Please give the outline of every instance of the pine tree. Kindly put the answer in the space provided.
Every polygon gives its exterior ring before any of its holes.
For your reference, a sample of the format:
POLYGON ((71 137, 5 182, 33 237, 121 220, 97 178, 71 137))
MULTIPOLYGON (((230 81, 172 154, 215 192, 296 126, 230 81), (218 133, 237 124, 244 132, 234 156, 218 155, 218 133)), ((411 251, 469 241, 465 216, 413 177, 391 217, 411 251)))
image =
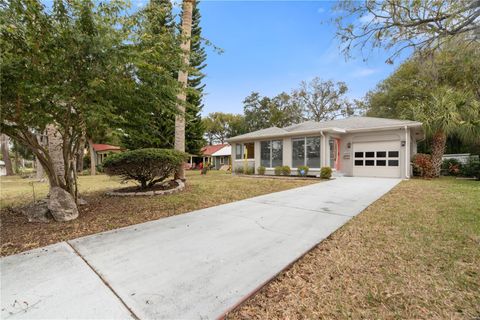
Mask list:
POLYGON ((193 9, 192 22, 191 48, 190 57, 190 66, 191 68, 188 79, 187 105, 186 112, 186 152, 193 154, 198 154, 205 143, 203 138, 205 130, 202 123, 201 114, 203 107, 203 91, 205 86, 202 82, 205 75, 201 72, 206 66, 205 62, 207 57, 202 41, 202 29, 200 25, 201 17, 197 1, 193 9))

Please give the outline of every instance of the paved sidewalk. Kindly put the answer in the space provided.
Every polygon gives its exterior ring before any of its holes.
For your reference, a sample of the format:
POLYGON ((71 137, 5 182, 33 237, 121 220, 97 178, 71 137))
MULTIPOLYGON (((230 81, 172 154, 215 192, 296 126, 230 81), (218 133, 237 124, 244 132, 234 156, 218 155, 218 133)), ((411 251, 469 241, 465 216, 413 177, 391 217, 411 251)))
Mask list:
POLYGON ((1 259, 1 318, 82 318, 197 319, 217 318, 235 306, 286 267, 396 185, 400 179, 364 178, 338 178, 330 181, 240 201, 85 237, 1 259))

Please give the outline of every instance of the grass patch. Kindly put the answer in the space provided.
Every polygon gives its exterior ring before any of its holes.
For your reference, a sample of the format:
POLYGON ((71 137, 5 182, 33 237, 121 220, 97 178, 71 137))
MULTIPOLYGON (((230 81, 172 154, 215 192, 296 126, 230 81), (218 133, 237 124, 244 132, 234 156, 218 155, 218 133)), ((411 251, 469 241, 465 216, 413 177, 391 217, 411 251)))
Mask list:
POLYGON ((480 315, 480 183, 473 181, 446 179, 428 181, 415 179, 403 182, 340 229, 241 306, 228 315, 228 319, 460 319, 477 319, 480 315))
MULTIPOLYGON (((47 224, 38 224, 28 223, 24 216, 12 210, 10 206, 16 206, 33 202, 31 180, 16 178, 4 177, 0 180, 1 186, 0 199, 2 204, 1 215, 1 255, 8 255, 62 241, 117 228, 170 216, 260 195, 284 190, 310 184, 315 181, 255 179, 236 177, 221 171, 209 171, 206 176, 201 176, 199 171, 187 171, 187 185, 184 191, 173 195, 146 197, 110 197, 103 195, 106 190, 114 188, 121 188, 120 180, 103 175, 79 177, 79 188, 82 195, 87 201, 87 205, 79 207, 80 214, 78 219, 68 222, 54 222, 47 224)), ((36 198, 45 197, 48 191, 48 183, 34 183, 36 198)))

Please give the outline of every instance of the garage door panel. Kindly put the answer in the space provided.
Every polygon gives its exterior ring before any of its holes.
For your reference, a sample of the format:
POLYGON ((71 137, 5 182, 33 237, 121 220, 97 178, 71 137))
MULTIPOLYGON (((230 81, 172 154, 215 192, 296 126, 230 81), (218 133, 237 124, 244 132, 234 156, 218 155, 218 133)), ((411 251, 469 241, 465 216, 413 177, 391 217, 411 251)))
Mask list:
POLYGON ((400 177, 400 141, 390 141, 388 142, 370 142, 354 143, 353 150, 354 150, 353 165, 353 175, 356 176, 381 177, 400 177))

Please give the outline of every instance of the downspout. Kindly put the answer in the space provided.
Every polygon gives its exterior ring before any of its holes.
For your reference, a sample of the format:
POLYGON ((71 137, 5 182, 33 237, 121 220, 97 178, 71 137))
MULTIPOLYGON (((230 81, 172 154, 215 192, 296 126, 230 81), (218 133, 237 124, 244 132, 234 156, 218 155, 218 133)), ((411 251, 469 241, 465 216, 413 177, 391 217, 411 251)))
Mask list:
POLYGON ((410 178, 410 166, 409 155, 410 145, 408 137, 408 128, 407 126, 403 127, 405 128, 405 178, 408 179, 410 178))

